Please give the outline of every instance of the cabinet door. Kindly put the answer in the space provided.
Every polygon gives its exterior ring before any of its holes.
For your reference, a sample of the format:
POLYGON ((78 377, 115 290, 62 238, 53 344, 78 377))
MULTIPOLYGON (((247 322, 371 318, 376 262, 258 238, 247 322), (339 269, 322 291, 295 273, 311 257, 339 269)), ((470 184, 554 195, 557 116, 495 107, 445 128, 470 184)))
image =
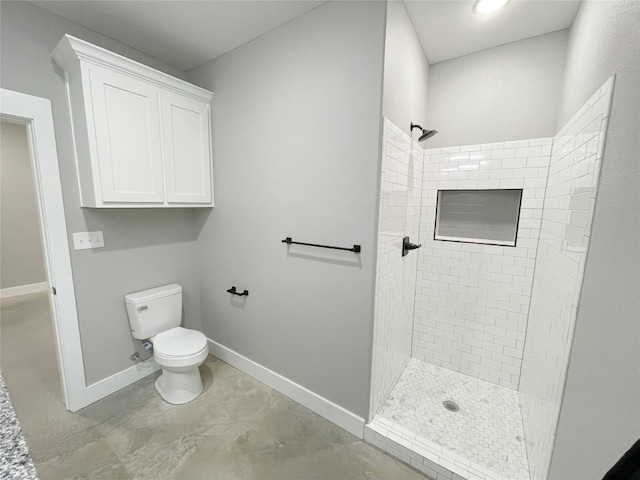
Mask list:
POLYGON ((135 78, 104 69, 96 67, 90 69, 91 96, 95 131, 95 142, 102 197, 102 202, 151 203, 164 203, 162 160, 158 98, 158 88, 135 78))
POLYGON ((212 203, 212 185, 209 116, 209 104, 200 102, 184 96, 162 91, 161 98, 162 126, 166 181, 167 201, 171 203, 212 203))

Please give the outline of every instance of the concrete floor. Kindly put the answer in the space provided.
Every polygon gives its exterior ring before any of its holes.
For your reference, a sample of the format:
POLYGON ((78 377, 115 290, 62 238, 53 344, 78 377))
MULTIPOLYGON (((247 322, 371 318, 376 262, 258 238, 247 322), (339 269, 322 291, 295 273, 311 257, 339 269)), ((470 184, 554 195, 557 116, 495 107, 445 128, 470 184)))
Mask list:
POLYGON ((200 367, 206 389, 199 398, 189 404, 178 406, 166 404, 153 389, 155 374, 75 413, 66 412, 62 404, 47 295, 40 293, 2 300, 0 340, 0 363, 7 387, 40 479, 174 479, 187 480, 210 479, 395 479, 425 479, 422 474, 397 461, 279 393, 212 356, 200 367))

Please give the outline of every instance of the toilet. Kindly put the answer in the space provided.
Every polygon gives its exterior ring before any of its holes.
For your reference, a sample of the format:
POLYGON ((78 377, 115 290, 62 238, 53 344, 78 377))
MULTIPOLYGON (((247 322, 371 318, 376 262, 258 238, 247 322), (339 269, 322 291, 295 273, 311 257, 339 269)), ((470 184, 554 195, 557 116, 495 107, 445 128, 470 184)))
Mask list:
POLYGON ((202 393, 203 389, 199 368, 208 355, 208 344, 205 335, 201 332, 181 327, 182 305, 182 287, 176 283, 125 295, 126 308, 133 337, 140 340, 149 340, 153 345, 154 359, 162 368, 162 373, 155 383, 155 388, 164 400, 172 404, 183 404, 192 401, 202 393))

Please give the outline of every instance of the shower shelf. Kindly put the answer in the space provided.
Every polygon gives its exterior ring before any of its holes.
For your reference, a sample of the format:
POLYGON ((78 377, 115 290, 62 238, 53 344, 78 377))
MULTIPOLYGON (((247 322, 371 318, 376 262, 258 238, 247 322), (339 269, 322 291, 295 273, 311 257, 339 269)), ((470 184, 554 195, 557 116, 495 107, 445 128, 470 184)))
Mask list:
POLYGON ((352 248, 346 247, 339 247, 326 245, 307 243, 293 241, 291 237, 287 237, 281 242, 289 245, 293 244, 297 245, 301 245, 315 247, 325 248, 338 250, 351 251, 355 253, 361 253, 361 246, 354 244, 352 248))

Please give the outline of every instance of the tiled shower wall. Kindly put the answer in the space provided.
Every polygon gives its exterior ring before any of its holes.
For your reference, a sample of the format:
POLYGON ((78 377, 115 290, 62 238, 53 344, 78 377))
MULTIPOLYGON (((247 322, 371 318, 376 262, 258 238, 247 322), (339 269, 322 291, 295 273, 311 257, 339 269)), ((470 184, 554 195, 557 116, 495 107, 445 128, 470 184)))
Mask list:
POLYGON ((420 241, 423 245, 419 255, 412 357, 506 387, 517 389, 519 380, 544 195, 548 172, 552 138, 424 150, 423 198, 420 241), (437 191, 449 189, 521 189, 523 193, 516 247, 510 247, 434 240, 437 191))
POLYGON ((414 298, 416 281, 417 255, 412 254, 402 257, 402 238, 409 235, 412 241, 418 242, 420 215, 423 155, 422 148, 400 129, 388 120, 384 119, 382 168, 377 257, 375 318, 371 407, 371 417, 380 409, 402 372, 411 355, 414 298))
POLYGON ((530 471, 532 480, 546 478, 550 462, 580 295, 602 158, 613 84, 611 77, 554 138, 547 191, 545 197, 539 248, 531 302, 531 308, 519 390, 530 471))

